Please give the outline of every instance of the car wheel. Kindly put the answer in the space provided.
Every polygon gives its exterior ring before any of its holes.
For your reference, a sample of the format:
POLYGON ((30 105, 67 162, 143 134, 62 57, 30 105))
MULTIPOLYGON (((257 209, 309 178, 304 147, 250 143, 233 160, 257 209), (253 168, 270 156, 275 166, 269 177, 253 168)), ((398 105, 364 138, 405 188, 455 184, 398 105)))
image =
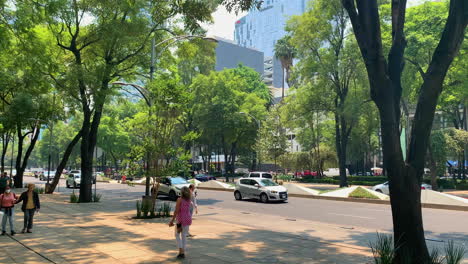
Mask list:
POLYGON ((240 200, 242 200, 242 196, 240 192, 238 191, 237 191, 234 193, 235 199, 239 201, 240 200))
POLYGON ((66 182, 66 188, 70 188, 70 184, 69 186, 68 182, 66 182))
POLYGON ((176 201, 177 200, 177 196, 175 192, 174 191, 170 191, 169 196, 170 200, 176 201))
POLYGON ((73 183, 73 188, 76 189, 77 187, 76 182, 73 183))
POLYGON ((268 201, 268 196, 264 193, 262 193, 260 197, 260 201, 263 203, 267 203, 268 201))
POLYGON ((382 190, 378 189, 377 188, 376 192, 383 193, 382 190))

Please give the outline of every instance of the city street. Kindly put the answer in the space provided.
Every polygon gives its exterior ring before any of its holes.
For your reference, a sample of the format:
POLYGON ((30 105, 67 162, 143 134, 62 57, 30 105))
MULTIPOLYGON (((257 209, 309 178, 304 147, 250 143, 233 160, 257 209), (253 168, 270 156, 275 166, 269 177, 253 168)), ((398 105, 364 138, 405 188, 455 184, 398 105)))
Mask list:
MULTIPOLYGON (((198 202, 200 206, 200 214, 204 217, 214 217, 209 212, 226 210, 235 214, 250 215, 258 214, 267 215, 273 219, 286 219, 290 221, 310 221, 340 226, 355 231, 360 230, 386 232, 391 232, 392 228, 391 210, 389 205, 384 205, 309 199, 291 197, 287 203, 273 203, 263 204, 252 200, 236 201, 231 192, 204 190, 198 190, 198 202)), ((430 240, 441 241, 454 240, 468 244, 468 228, 466 224, 468 212, 433 209, 423 209, 426 238, 430 240)), ((97 182, 97 191, 102 194, 105 199, 111 199, 133 201, 128 204, 129 208, 134 206, 134 201, 143 195, 145 186, 137 185, 133 187, 123 184, 97 182)), ((70 193, 74 190, 65 188, 65 181, 61 180, 58 192, 70 193)), ((25 181, 40 184, 46 183, 31 177, 26 177, 25 181)), ((256 227, 252 222, 246 221, 240 224, 256 227)), ((163 195, 161 199, 168 201, 163 195)))

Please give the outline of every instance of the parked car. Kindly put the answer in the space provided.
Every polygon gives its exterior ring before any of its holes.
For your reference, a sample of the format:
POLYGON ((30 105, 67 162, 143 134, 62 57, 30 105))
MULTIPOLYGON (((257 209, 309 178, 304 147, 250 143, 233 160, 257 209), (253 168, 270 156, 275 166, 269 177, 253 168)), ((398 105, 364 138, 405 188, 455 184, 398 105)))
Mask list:
POLYGON ((67 180, 66 178, 66 187, 69 188, 76 188, 80 186, 81 180, 81 173, 71 173, 68 176, 67 180))
POLYGON ((211 175, 205 174, 197 174, 195 177, 195 179, 199 181, 204 182, 211 180, 216 180, 216 177, 211 175))
POLYGON ((53 180, 54 176, 55 178, 55 174, 56 172, 54 171, 46 171, 42 172, 39 176, 39 180, 43 181, 47 181, 48 177, 50 179, 48 180, 53 180))
POLYGON ((267 172, 250 172, 248 173, 243 177, 248 178, 266 178, 271 179, 273 178, 272 174, 271 174, 267 172))
MULTIPOLYGON (((384 194, 389 195, 389 185, 388 180, 387 182, 380 184, 376 185, 373 187, 371 189, 377 192, 383 193, 384 194)), ((427 184, 422 183, 421 188, 423 190, 432 190, 432 186, 427 184)))
POLYGON ((277 184, 270 179, 266 178, 241 178, 236 183, 235 191, 234 196, 236 200, 241 200, 245 198, 259 199, 261 202, 266 203, 269 201, 287 201, 288 197, 287 189, 284 187, 277 184))
POLYGON ((161 179, 159 188, 158 193, 159 194, 163 194, 169 196, 170 199, 175 201, 179 197, 181 196, 181 189, 184 187, 188 187, 191 185, 188 181, 181 177, 166 177, 161 179))

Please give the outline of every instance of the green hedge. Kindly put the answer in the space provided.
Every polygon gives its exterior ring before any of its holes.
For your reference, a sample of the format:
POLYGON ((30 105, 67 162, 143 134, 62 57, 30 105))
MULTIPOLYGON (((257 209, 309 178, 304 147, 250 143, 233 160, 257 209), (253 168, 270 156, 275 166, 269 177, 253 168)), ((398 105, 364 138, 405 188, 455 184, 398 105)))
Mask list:
MULTIPOLYGON (((377 182, 382 183, 388 180, 387 177, 379 176, 349 176, 347 177, 348 181, 360 181, 373 182, 377 182)), ((334 176, 333 179, 339 181, 339 176, 334 176)))
POLYGON ((459 183, 456 185, 456 189, 459 190, 468 190, 468 182, 462 182, 460 183, 459 183))
MULTIPOLYGON (((351 179, 348 176, 348 184, 353 185, 359 185, 372 186, 383 183, 384 182, 388 180, 386 179, 380 179, 385 177, 375 177, 379 180, 373 181, 357 180, 351 179)), ((316 183, 333 184, 337 185, 341 182, 337 179, 329 178, 318 179, 310 177, 306 177, 306 178, 301 179, 301 182, 308 183, 316 183)))

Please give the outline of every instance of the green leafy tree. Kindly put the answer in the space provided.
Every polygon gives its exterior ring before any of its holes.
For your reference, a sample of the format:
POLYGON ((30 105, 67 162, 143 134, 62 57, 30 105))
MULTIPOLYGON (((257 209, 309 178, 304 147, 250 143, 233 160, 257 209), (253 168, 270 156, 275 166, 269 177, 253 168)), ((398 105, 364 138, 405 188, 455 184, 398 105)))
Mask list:
MULTIPOLYGON (((430 51, 431 59, 425 72, 422 84, 418 87, 416 109, 412 126, 408 151, 405 160, 400 144, 401 101, 403 92, 402 83, 402 74, 404 70, 405 56, 405 51, 408 46, 405 27, 406 11, 407 0, 400 0, 392 1, 390 6, 385 8, 391 10, 388 20, 381 24, 378 0, 342 0, 343 6, 347 11, 367 70, 371 96, 379 109, 381 125, 384 161, 388 172, 389 180, 395 242, 395 258, 394 263, 403 263, 406 258, 412 263, 428 263, 430 259, 429 253, 425 242, 420 197, 420 186, 424 170, 425 158, 437 104, 443 88, 443 84, 449 68, 459 51, 465 36, 465 30, 468 23, 468 6, 465 0, 450 0, 449 11, 442 34, 434 47, 430 51), (388 55, 384 54, 382 29, 382 25, 391 27, 391 43, 388 55)), ((423 24, 430 24, 429 19, 425 19, 423 24)))
POLYGON ((206 156, 211 157, 211 152, 220 149, 219 153, 223 153, 226 161, 227 171, 233 173, 237 157, 239 153, 246 149, 252 151, 252 146, 255 141, 258 125, 252 121, 250 116, 254 116, 256 120, 260 120, 266 115, 267 98, 269 97, 268 88, 261 81, 260 76, 254 70, 243 66, 235 69, 228 69, 218 72, 211 72, 208 76, 200 75, 193 81, 192 88, 194 92, 193 101, 194 120, 197 125, 197 130, 200 134, 200 138, 197 140, 199 145, 206 150, 206 156))
POLYGON ((263 160, 273 161, 275 165, 275 173, 277 170, 277 165, 280 157, 284 155, 287 151, 288 145, 286 130, 284 124, 281 119, 282 113, 281 105, 276 105, 271 107, 269 112, 262 126, 256 143, 256 147, 261 156, 263 160))
POLYGON ((42 16, 61 52, 63 65, 68 65, 54 71, 52 78, 56 81, 56 85, 68 91, 69 96, 76 99, 80 106, 83 115, 81 131, 81 159, 82 181, 80 188, 80 202, 88 202, 92 200, 91 188, 92 178, 93 157, 99 127, 105 104, 114 91, 109 84, 120 78, 131 80, 142 65, 147 67, 149 60, 147 55, 149 39, 153 37, 157 40, 163 39, 171 29, 165 26, 167 21, 175 18, 181 21, 187 31, 193 31, 199 28, 199 23, 211 19, 210 13, 215 7, 214 2, 182 1, 159 1, 155 2, 142 0, 130 2, 98 1, 67 1, 46 0, 33 2, 34 8, 38 10, 36 16, 42 16), (83 20, 89 16, 93 19, 83 20))
POLYGON ((335 144, 339 162, 340 178, 340 186, 347 186, 346 166, 347 162, 347 148, 352 129, 357 125, 360 108, 366 101, 361 99, 369 96, 362 90, 365 86, 360 80, 359 69, 363 67, 359 62, 358 54, 356 52, 356 45, 351 38, 347 37, 347 28, 349 19, 339 0, 327 1, 313 1, 311 9, 302 15, 293 17, 288 23, 288 30, 292 35, 291 41, 296 48, 301 59, 296 67, 298 72, 298 89, 311 89, 311 96, 305 98, 311 100, 305 104, 312 104, 318 111, 323 110, 332 112, 335 120, 335 144))

